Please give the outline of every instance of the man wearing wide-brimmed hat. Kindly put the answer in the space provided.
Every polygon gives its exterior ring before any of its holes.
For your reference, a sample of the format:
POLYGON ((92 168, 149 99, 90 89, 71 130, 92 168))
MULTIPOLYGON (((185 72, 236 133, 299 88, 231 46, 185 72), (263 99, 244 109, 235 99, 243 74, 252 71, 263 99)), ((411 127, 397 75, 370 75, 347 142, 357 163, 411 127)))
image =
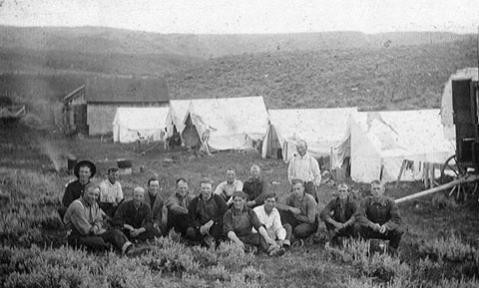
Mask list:
POLYGON ((73 201, 79 198, 83 195, 85 190, 85 186, 89 183, 91 178, 95 175, 96 171, 96 167, 93 162, 85 160, 78 162, 74 168, 74 174, 78 179, 66 185, 65 192, 62 201, 63 207, 59 209, 60 216, 63 218, 63 216, 66 210, 73 201))

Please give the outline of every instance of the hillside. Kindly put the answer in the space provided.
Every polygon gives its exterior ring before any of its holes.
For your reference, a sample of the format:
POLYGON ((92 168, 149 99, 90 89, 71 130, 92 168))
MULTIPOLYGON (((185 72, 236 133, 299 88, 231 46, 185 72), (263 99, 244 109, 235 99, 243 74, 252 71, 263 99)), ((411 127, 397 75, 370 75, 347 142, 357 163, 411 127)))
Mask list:
POLYGON ((54 27, 22 27, 0 26, 0 48, 17 50, 22 49, 37 51, 68 51, 78 53, 103 54, 170 55, 198 58, 210 58, 247 53, 258 53, 278 51, 315 51, 327 49, 360 48, 376 48, 381 47, 386 43, 392 47, 428 44, 451 42, 463 39, 468 35, 439 32, 405 32, 374 34, 366 34, 359 32, 333 32, 282 34, 262 34, 250 35, 246 34, 224 35, 163 34, 109 28, 93 27, 62 28, 54 27))
POLYGON ((235 96, 264 95, 268 108, 305 107, 326 107, 359 106, 365 109, 410 109, 439 107, 444 83, 453 72, 460 68, 477 65, 475 38, 455 42, 372 49, 364 48, 311 51, 281 52, 232 56, 212 59, 186 71, 167 75, 171 98, 231 97, 235 96))

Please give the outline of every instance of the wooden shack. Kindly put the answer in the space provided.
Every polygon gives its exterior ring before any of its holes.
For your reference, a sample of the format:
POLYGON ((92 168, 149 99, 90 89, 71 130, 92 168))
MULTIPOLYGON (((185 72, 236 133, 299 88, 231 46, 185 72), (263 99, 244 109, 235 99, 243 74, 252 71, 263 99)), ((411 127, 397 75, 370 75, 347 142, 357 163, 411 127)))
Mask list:
POLYGON ((117 107, 155 107, 168 106, 169 100, 168 90, 166 83, 163 79, 157 78, 121 77, 109 77, 106 76, 87 79, 85 84, 79 87, 64 97, 63 101, 64 105, 64 121, 67 133, 80 133, 91 136, 108 134, 112 132, 112 124, 116 111, 117 107))

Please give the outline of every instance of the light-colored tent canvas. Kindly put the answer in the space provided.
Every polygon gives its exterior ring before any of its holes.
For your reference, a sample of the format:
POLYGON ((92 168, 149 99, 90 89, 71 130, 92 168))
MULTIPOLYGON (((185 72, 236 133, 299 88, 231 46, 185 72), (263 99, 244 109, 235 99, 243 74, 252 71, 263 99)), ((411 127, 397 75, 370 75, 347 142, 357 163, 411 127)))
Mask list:
POLYGON ((116 112, 113 123, 113 138, 114 142, 128 143, 136 141, 141 138, 145 139, 149 139, 153 141, 162 141, 165 134, 165 123, 169 108, 167 107, 119 107, 116 112))
POLYGON ((459 70, 454 74, 450 76, 444 87, 441 104, 441 117, 443 125, 445 130, 445 134, 448 139, 455 139, 455 127, 453 121, 452 91, 452 80, 459 79, 471 79, 474 81, 478 81, 478 68, 465 68, 459 70))
POLYGON ((191 101, 196 101, 194 100, 170 100, 169 109, 166 122, 167 136, 170 137, 174 134, 175 128, 180 135, 184 128, 184 123, 186 114, 191 101))
POLYGON ((278 148, 281 149, 282 158, 287 162, 291 159, 296 151, 296 145, 299 140, 305 140, 308 144, 308 150, 314 157, 329 156, 332 148, 337 146, 343 139, 347 129, 348 121, 350 115, 357 112, 357 108, 333 108, 331 109, 289 109, 269 110, 269 123, 267 132, 262 145, 262 154, 263 158, 270 157, 277 157, 278 148))
POLYGON ((443 164, 449 156, 453 155, 455 149, 454 142, 445 138, 438 108, 430 110, 393 111, 373 112, 360 112, 351 116, 347 136, 342 144, 335 149, 335 157, 333 165, 338 168, 343 163, 344 157, 350 157, 351 171, 351 177, 354 181, 363 182, 368 182, 379 179, 388 182, 396 180, 399 174, 403 160, 410 160, 413 164, 403 173, 402 180, 408 181, 421 179, 422 173, 422 163, 426 162, 443 164))
POLYGON ((240 150, 253 148, 253 142, 261 140, 266 131, 268 120, 268 116, 262 95, 253 97, 221 98, 204 99, 192 101, 188 110, 185 120, 185 126, 182 136, 186 146, 190 147, 197 146, 197 144, 206 142, 209 148, 215 150, 225 150, 236 149, 240 150))

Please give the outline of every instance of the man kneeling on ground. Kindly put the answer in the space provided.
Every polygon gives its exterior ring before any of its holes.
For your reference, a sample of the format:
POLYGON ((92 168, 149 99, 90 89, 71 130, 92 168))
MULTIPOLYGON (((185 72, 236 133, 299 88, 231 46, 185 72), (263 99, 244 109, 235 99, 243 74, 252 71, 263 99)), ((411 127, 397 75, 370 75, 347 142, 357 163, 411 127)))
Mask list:
POLYGON ((357 226, 358 208, 357 204, 349 195, 348 185, 344 184, 338 184, 338 193, 337 197, 331 200, 323 210, 320 215, 320 217, 325 223, 329 236, 329 242, 333 245, 339 245, 339 237, 356 237, 358 228, 357 226))
POLYGON ((247 195, 243 191, 238 191, 233 194, 233 205, 225 214, 223 219, 224 227, 224 232, 228 238, 242 248, 245 249, 247 244, 248 245, 261 248, 265 252, 272 256, 284 254, 284 250, 270 237, 264 226, 258 218, 255 212, 250 208, 246 206, 247 195), (256 229, 257 233, 253 233, 252 228, 256 229))
POLYGON ((291 236, 293 243, 297 238, 299 243, 303 243, 302 239, 310 236, 316 231, 318 226, 317 215, 317 204, 312 195, 305 193, 304 181, 297 179, 292 179, 292 194, 286 199, 286 205, 278 203, 276 206, 280 211, 281 219, 284 224, 287 231, 292 231, 291 236))
MULTIPOLYGON (((269 236, 281 247, 290 247, 290 235, 283 226, 281 220, 279 212, 275 207, 276 203, 276 195, 273 193, 269 193, 264 196, 264 204, 253 209, 261 223, 265 226, 266 231, 267 231, 269 236)), ((289 232, 291 233, 291 229, 289 232)))
POLYGON ((209 247, 217 244, 223 237, 223 216, 227 209, 226 203, 221 196, 213 193, 211 180, 207 179, 203 179, 200 183, 200 195, 193 199, 191 202, 188 210, 190 214, 191 226, 187 228, 186 237, 190 240, 201 243, 209 247))
POLYGON ((367 197, 361 202, 360 209, 360 236, 367 239, 373 238, 389 240, 389 251, 394 254, 396 253, 403 233, 402 227, 402 223, 398 208, 394 200, 388 197, 384 196, 385 189, 383 184, 379 181, 376 180, 371 183, 371 192, 372 196, 367 197))
POLYGON ((72 230, 67 240, 71 246, 80 246, 95 251, 103 251, 109 249, 111 245, 125 254, 130 254, 134 252, 133 245, 121 231, 117 229, 108 229, 104 224, 103 219, 104 213, 99 207, 97 202, 100 192, 99 186, 89 182, 85 188, 85 192, 82 197, 73 201, 68 208, 64 217, 64 222, 67 228, 72 230))
POLYGON ((115 225, 120 227, 130 240, 141 241, 152 239, 155 237, 161 237, 161 232, 159 229, 155 229, 153 225, 151 208, 144 202, 145 196, 145 190, 141 187, 135 187, 132 200, 122 202, 115 213, 114 220, 115 225))

